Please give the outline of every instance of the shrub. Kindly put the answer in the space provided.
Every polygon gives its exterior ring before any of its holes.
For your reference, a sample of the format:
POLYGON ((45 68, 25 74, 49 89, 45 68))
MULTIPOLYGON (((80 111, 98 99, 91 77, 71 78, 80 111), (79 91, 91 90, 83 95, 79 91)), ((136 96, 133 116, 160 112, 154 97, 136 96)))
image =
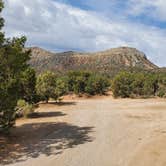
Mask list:
POLYGON ((166 74, 164 73, 165 74, 162 73, 158 75, 158 89, 157 96, 162 97, 166 97, 166 74))
POLYGON ((110 85, 110 83, 107 77, 97 74, 85 71, 76 71, 72 72, 69 72, 68 75, 68 88, 70 92, 74 92, 76 94, 87 93, 91 95, 100 94, 104 94, 106 90, 107 90, 110 85))
POLYGON ((132 94, 133 92, 132 96, 139 96, 144 95, 144 89, 145 75, 142 73, 134 73, 132 74, 133 80, 131 81, 133 81, 131 85, 132 87, 132 94))
POLYGON ((27 117, 33 113, 35 109, 34 105, 32 104, 30 104, 24 100, 18 100, 17 104, 16 111, 17 116, 22 117, 22 116, 27 118, 27 117))
POLYGON ((157 96, 162 98, 165 97, 165 91, 161 89, 161 90, 158 91, 157 96))
POLYGON ((49 98, 53 98, 53 99, 57 100, 57 96, 55 92, 56 85, 56 81, 57 77, 55 74, 55 73, 48 71, 44 73, 43 73, 38 76, 36 86, 37 94, 40 96, 41 100, 45 100, 48 103, 49 98))
POLYGON ((68 92, 68 86, 66 81, 65 78, 58 78, 56 81, 56 86, 55 90, 56 98, 58 101, 61 101, 61 98, 60 97, 64 95, 68 92))
POLYGON ((107 91, 109 86, 110 86, 110 82, 109 81, 106 77, 99 75, 94 74, 92 75, 88 78, 87 84, 85 88, 85 92, 91 95, 99 94, 103 94, 107 91))
POLYGON ((156 93, 158 89, 158 82, 157 78, 155 74, 150 74, 146 75, 146 77, 144 83, 144 95, 147 96, 155 96, 156 93))
POLYGON ((85 92, 85 88, 89 77, 91 74, 90 72, 80 71, 71 71, 73 72, 69 72, 68 75, 68 83, 69 91, 74 92, 76 94, 83 93, 85 92))
POLYGON ((42 73, 42 74, 38 76, 37 81, 36 87, 37 93, 40 96, 41 100, 45 100, 48 103, 49 98, 51 98, 57 101, 61 99, 59 98, 68 92, 68 86, 67 82, 66 77, 60 77, 58 78, 56 74, 52 72, 46 71, 48 72, 42 73))
POLYGON ((124 72, 120 73, 113 79, 112 88, 113 93, 115 97, 119 97, 117 96, 124 97, 132 97, 132 98, 137 96, 142 97, 148 97, 158 95, 160 96, 164 95, 162 93, 164 92, 159 92, 159 89, 165 89, 163 88, 164 86, 166 90, 166 86, 164 84, 163 86, 164 78, 160 76, 159 78, 158 74, 152 73, 135 72, 131 73, 127 72, 124 72))
POLYGON ((34 70, 35 69, 29 68, 28 69, 22 72, 20 78, 20 92, 22 96, 22 100, 23 99, 29 103, 34 103, 38 102, 38 100, 36 92, 36 74, 34 70))
POLYGON ((133 77, 131 73, 126 72, 122 72, 120 73, 116 76, 115 77, 112 82, 112 89, 114 97, 130 97, 130 96, 132 93, 132 89, 133 77))

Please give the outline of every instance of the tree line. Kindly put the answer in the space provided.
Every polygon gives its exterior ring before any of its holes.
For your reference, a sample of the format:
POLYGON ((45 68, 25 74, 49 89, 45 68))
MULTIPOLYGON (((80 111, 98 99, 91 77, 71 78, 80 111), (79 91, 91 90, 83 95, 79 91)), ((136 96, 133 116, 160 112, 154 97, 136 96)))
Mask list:
POLYGON ((112 88, 111 88, 115 97, 120 97, 124 98, 129 97, 133 98, 140 97, 152 97, 156 96, 161 97, 166 97, 166 73, 162 73, 144 72, 120 72, 120 73, 116 75, 112 81, 112 88))

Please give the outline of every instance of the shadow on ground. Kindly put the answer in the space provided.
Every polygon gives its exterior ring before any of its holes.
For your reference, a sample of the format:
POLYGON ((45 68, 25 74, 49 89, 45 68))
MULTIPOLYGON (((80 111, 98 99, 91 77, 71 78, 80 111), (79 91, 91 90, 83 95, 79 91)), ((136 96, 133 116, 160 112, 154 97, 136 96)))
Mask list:
POLYGON ((5 165, 14 163, 27 160, 29 158, 36 158, 40 155, 43 154, 47 156, 53 155, 57 155, 63 153, 64 150, 69 148, 73 148, 78 145, 93 141, 93 139, 89 134, 93 131, 93 127, 82 127, 76 126, 66 123, 33 123, 31 124, 25 124, 12 130, 10 136, 4 136, 0 135, 0 165, 5 163, 5 165))
POLYGON ((30 118, 47 118, 54 117, 63 116, 67 115, 67 114, 60 112, 34 112, 36 113, 33 113, 27 117, 30 118))
POLYGON ((76 102, 68 102, 70 101, 64 102, 65 101, 61 102, 49 101, 48 103, 43 102, 39 103, 43 105, 50 104, 51 104, 59 106, 65 106, 76 105, 76 102))

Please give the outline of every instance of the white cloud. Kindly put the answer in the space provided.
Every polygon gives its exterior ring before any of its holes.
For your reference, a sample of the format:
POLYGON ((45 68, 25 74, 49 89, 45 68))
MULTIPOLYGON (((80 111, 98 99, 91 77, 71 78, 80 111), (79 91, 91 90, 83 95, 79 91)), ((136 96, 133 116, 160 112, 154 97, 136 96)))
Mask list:
POLYGON ((49 0, 47 2, 44 0, 6 0, 6 7, 3 13, 3 15, 6 21, 5 31, 7 36, 11 36, 26 35, 28 38, 28 45, 35 45, 54 50, 68 50, 72 49, 76 50, 93 51, 97 51, 107 49, 114 47, 123 46, 128 46, 135 47, 145 52, 149 56, 151 60, 159 65, 165 65, 166 61, 165 55, 166 49, 166 41, 165 39, 166 31, 159 29, 139 24, 135 24, 130 22, 126 20, 114 19, 111 20, 91 11, 86 11, 67 5, 49 0))
POLYGON ((164 0, 128 0, 129 7, 128 10, 130 14, 134 15, 147 14, 145 15, 149 17, 153 18, 152 17, 161 21, 166 21, 166 1, 164 0))

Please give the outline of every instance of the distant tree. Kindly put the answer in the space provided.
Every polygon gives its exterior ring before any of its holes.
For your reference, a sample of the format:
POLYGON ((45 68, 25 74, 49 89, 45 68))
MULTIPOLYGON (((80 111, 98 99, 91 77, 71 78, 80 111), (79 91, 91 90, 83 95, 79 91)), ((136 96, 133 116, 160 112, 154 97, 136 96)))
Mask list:
POLYGON ((90 72, 82 71, 72 71, 74 72, 69 72, 68 75, 68 81, 69 91, 72 91, 77 94, 82 93, 86 92, 85 91, 85 89, 87 82, 88 79, 91 74, 90 72))
POLYGON ((60 97, 64 95, 68 92, 68 85, 65 79, 63 78, 58 78, 56 81, 56 89, 55 87, 56 100, 60 100, 60 97))
POLYGON ((144 95, 147 96, 155 96, 156 92, 157 94, 158 88, 158 79, 156 74, 148 74, 146 77, 144 84, 144 95))
POLYGON ((132 94, 138 96, 144 95, 144 87, 145 81, 146 77, 145 79, 145 74, 143 73, 134 73, 132 74, 133 80, 133 81, 131 85, 132 87, 132 94))
POLYGON ((127 72, 123 72, 119 74, 113 79, 112 88, 112 90, 115 97, 138 97, 146 97, 155 96, 157 95, 161 97, 164 97, 166 93, 166 79, 165 74, 158 74, 151 72, 132 72, 134 73, 127 72))
POLYGON ((85 88, 85 92, 91 95, 100 94, 104 94, 108 89, 110 85, 110 84, 109 80, 105 77, 97 74, 92 74, 88 79, 87 84, 85 88))
POLYGON ((39 100, 37 100, 36 87, 36 74, 34 70, 35 69, 29 68, 21 73, 20 82, 20 92, 22 96, 22 100, 23 99, 27 102, 33 104, 31 103, 35 103, 39 100))
POLYGON ((121 97, 125 98, 126 97, 130 97, 130 96, 132 93, 132 89, 133 77, 131 73, 125 72, 121 72, 116 76, 115 77, 112 82, 112 87, 113 95, 116 97, 121 97))
POLYGON ((59 100, 61 96, 62 96, 68 92, 68 86, 66 78, 61 77, 57 77, 57 75, 55 73, 48 71, 39 75, 37 79, 36 88, 37 93, 41 100, 45 100, 47 104, 50 98, 51 98, 57 101, 58 100, 59 100))
POLYGON ((56 87, 56 81, 57 77, 55 73, 48 71, 47 71, 43 73, 38 76, 36 86, 37 93, 41 98, 42 99, 46 101, 47 104, 49 99, 49 98, 53 98, 53 99, 57 100, 57 95, 55 91, 56 87))
POLYGON ((110 80, 109 82, 108 76, 90 72, 86 71, 73 71, 68 73, 68 86, 69 91, 74 92, 76 94, 88 93, 88 94, 92 95, 99 94, 103 94, 107 90, 110 85, 110 80))
MULTIPOLYGON (((2 46, 5 40, 4 33, 2 32, 0 32, 0 46, 2 46)), ((4 25, 4 20, 1 16, 0 19, 0 31, 4 25)), ((2 0, 0 0, 0 14, 2 12, 4 5, 2 0)))
POLYGON ((166 73, 161 73, 159 74, 158 75, 158 85, 157 96, 162 97, 166 97, 166 73))

